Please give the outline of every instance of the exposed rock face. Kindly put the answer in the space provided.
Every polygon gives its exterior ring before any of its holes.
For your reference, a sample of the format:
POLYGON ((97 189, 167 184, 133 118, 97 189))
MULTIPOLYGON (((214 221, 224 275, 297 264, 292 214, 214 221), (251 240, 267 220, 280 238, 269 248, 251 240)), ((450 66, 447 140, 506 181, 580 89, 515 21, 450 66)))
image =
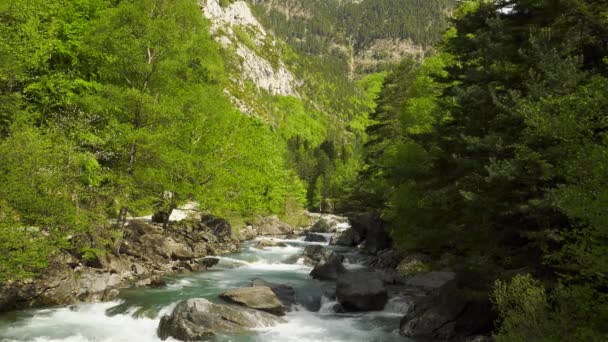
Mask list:
POLYGON ((488 334, 492 331, 496 317, 489 300, 487 294, 478 294, 457 288, 454 282, 450 282, 419 302, 415 303, 413 308, 402 320, 400 326, 400 333, 405 336, 419 339, 463 340, 465 337, 488 334))
POLYGON ((262 239, 257 243, 255 247, 259 249, 263 249, 267 247, 287 247, 287 244, 286 244, 282 242, 269 239, 262 239))
POLYGON ((383 281, 375 276, 373 272, 361 272, 350 272, 342 274, 338 277, 336 291, 336 295, 339 302, 344 309, 348 311, 367 311, 382 310, 388 301, 388 293, 383 281))
POLYGON ((383 250, 391 247, 392 243, 391 239, 387 231, 385 230, 384 223, 378 215, 373 213, 351 213, 347 215, 350 221, 352 228, 361 238, 365 240, 364 245, 364 250, 369 253, 375 254, 383 250))
POLYGON ((167 229, 163 229, 161 225, 156 225, 134 220, 125 227, 123 240, 120 249, 120 255, 107 253, 92 261, 81 260, 67 253, 58 256, 50 262, 49 268, 42 274, 36 278, 0 286, 0 312, 19 308, 48 305, 66 305, 84 301, 89 302, 115 299, 119 288, 130 286, 162 286, 159 276, 166 274, 204 270, 210 262, 203 258, 211 254, 221 254, 239 251, 238 241, 232 238, 231 227, 225 220, 211 216, 205 216, 199 221, 185 221, 169 225, 167 229))
POLYGON ((253 309, 264 311, 277 315, 285 315, 285 308, 282 303, 269 286, 255 286, 253 287, 230 290, 220 294, 220 298, 233 303, 253 309))
POLYGON ((346 270, 342 263, 342 257, 332 253, 326 260, 322 260, 317 263, 313 269, 310 274, 313 278, 323 280, 336 280, 340 274, 346 273, 346 270))
POLYGON ((295 294, 295 290, 291 286, 283 284, 272 283, 261 279, 253 279, 252 282, 252 286, 262 286, 269 287, 272 291, 279 299, 287 310, 290 310, 292 306, 296 303, 295 294))
MULTIPOLYGON (((269 35, 253 14, 245 1, 235 1, 227 6, 221 6, 219 0, 207 0, 203 5, 203 12, 206 18, 210 20, 212 33, 224 48, 235 48, 236 54, 241 60, 240 73, 244 78, 253 82, 256 87, 268 91, 273 95, 292 96, 299 96, 295 90, 296 83, 295 78, 282 61, 274 64, 263 58, 244 42, 239 41, 239 36, 235 33, 234 26, 242 31, 249 32, 256 49, 277 49, 275 39, 269 35)), ((245 80, 240 80, 242 86, 245 80)))
POLYGON ((312 233, 308 233, 305 238, 305 241, 308 242, 327 242, 327 239, 323 235, 312 233))
POLYGON ((291 234, 295 231, 293 227, 285 223, 280 221, 278 217, 273 215, 269 217, 259 217, 253 225, 259 235, 282 235, 291 234))
POLYGON ((170 315, 162 317, 157 332, 159 337, 164 340, 170 337, 183 341, 195 341, 206 340, 218 334, 245 332, 257 327, 267 327, 284 321, 278 317, 261 311, 214 304, 205 299, 190 299, 179 303, 170 315))

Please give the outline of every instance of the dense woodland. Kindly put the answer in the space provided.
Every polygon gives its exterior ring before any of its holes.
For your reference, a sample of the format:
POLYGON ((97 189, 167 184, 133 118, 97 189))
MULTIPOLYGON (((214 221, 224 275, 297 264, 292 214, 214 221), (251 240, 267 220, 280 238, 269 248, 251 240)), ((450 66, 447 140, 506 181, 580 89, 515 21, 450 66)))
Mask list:
POLYGON ((60 249, 74 251, 84 258, 115 251, 126 217, 169 211, 191 200, 200 203, 201 210, 224 216, 244 218, 274 214, 285 215, 303 208, 327 211, 374 211, 390 226, 395 249, 404 254, 420 252, 448 260, 476 281, 469 294, 491 297, 498 315, 497 341, 603 341, 608 339, 608 135, 608 5, 602 0, 477 0, 464 2, 445 20, 455 2, 393 0, 334 3, 330 1, 302 1, 300 5, 315 16, 289 18, 277 11, 266 11, 261 1, 253 1, 257 15, 281 37, 280 58, 302 81, 301 98, 260 96, 264 117, 242 115, 225 93, 232 72, 195 0, 56 0, 0 1, 0 282, 31 277, 45 268, 50 257, 60 249), (434 47, 435 53, 421 62, 409 58, 381 72, 349 78, 346 53, 331 47, 336 43, 362 49, 374 39, 397 37, 434 47))
POLYGON ((469 273, 473 284, 468 286, 472 294, 491 295, 500 317, 497 341, 604 341, 608 336, 608 222, 605 215, 608 195, 608 138, 606 134, 608 111, 608 5, 601 1, 520 1, 473 1, 464 3, 454 15, 453 24, 438 47, 439 53, 420 64, 405 60, 387 76, 368 133, 366 164, 353 199, 360 207, 379 211, 390 223, 394 240, 400 250, 411 252, 417 251, 451 259, 469 273))

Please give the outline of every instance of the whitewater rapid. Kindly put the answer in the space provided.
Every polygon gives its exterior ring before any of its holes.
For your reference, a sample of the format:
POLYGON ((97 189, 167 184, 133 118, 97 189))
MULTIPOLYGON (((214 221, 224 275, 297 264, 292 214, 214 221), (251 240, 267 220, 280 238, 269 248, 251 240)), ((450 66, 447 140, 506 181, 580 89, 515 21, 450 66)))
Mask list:
MULTIPOLYGON (((218 294, 228 289, 249 286, 252 279, 259 278, 272 282, 290 285, 295 289, 298 305, 285 317, 288 322, 269 328, 259 329, 251 334, 235 336, 219 336, 213 341, 277 341, 320 342, 361 341, 369 342, 408 341, 397 334, 398 321, 402 315, 402 302, 389 303, 384 311, 372 313, 338 314, 334 312, 333 283, 314 280, 308 275, 312 268, 302 263, 301 255, 305 246, 312 243, 296 240, 279 239, 289 247, 255 248, 255 241, 245 242, 240 253, 219 257, 219 263, 208 271, 167 278, 168 286, 158 289, 124 289, 118 301, 14 312, 0 317, 0 341, 16 341, 111 342, 122 341, 137 342, 160 341, 155 333, 161 316, 171 312, 177 302, 184 299, 202 297, 219 303, 218 294)), ((345 263, 346 268, 358 268, 362 265, 345 263)))

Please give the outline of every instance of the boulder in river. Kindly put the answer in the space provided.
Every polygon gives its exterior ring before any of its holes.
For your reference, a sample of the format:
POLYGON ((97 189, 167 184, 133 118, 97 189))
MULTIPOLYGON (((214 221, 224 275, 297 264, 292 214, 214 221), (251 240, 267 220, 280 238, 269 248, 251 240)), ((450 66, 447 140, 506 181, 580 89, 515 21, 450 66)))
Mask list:
POLYGON ((252 280, 252 286, 262 286, 269 287, 282 303, 284 307, 288 310, 296 303, 295 294, 295 290, 291 286, 283 284, 279 284, 266 281, 262 279, 257 278, 252 280))
POLYGON ((348 228, 342 231, 337 231, 334 236, 330 239, 330 245, 337 245, 351 247, 360 244, 362 240, 359 234, 352 228, 348 228))
POLYGON ((310 274, 313 278, 323 280, 336 280, 340 274, 345 273, 346 270, 342 263, 343 257, 339 256, 333 252, 327 259, 319 261, 315 266, 310 274))
POLYGON ((253 309, 264 311, 277 315, 285 315, 285 307, 269 286, 256 286, 254 287, 235 289, 226 291, 219 296, 221 298, 229 302, 233 303, 253 309))
POLYGON ((357 271, 341 274, 338 278, 336 289, 336 294, 338 301, 346 311, 371 311, 382 310, 388 301, 388 293, 383 281, 375 276, 374 272, 357 271))
POLYGON ((231 306, 214 304, 205 299, 200 298, 184 300, 178 304, 171 314, 162 317, 157 331, 158 335, 163 341, 170 337, 183 341, 197 341, 209 339, 219 334, 234 333, 240 333, 252 330, 257 327, 268 327, 285 321, 280 318, 265 312, 243 308, 239 308, 231 306))
POLYGON ((327 242, 327 239, 323 235, 312 233, 308 233, 305 238, 305 241, 308 242, 327 242))
POLYGON ((263 249, 267 247, 287 247, 287 244, 283 243, 284 242, 277 241, 270 239, 262 239, 256 243, 255 247, 259 249, 263 249))
MULTIPOLYGON (((318 262, 327 260, 331 255, 336 254, 331 251, 325 247, 320 245, 310 245, 305 247, 303 254, 304 264, 311 266, 315 266, 318 262)), ((340 255, 337 255, 341 258, 344 258, 340 255)))

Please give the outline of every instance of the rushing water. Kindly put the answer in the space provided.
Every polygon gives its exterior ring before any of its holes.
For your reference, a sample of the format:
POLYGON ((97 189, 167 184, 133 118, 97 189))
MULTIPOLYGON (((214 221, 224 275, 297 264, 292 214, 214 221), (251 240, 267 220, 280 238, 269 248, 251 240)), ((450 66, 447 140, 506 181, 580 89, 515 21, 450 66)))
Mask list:
MULTIPOLYGON (((262 250, 254 248, 253 242, 245 242, 240 253, 220 258, 219 264, 205 272, 171 277, 167 279, 169 286, 159 289, 126 289, 121 292, 120 300, 113 302, 80 305, 15 312, 0 318, 0 341, 127 341, 132 342, 159 341, 156 331, 160 317, 170 312, 179 300, 202 297, 220 303, 218 294, 228 289, 249 286, 252 279, 259 278, 272 282, 287 284, 295 289, 298 305, 285 317, 287 322, 271 328, 265 328, 246 335, 217 337, 215 341, 379 341, 408 341, 397 334, 398 321, 402 315, 389 303, 384 311, 372 313, 348 314, 336 314, 333 310, 333 283, 313 280, 309 275, 311 267, 304 265, 298 259, 307 243, 300 240, 282 240, 290 245, 284 248, 274 247, 262 250)), ((361 266, 347 263, 347 269, 361 266)))

